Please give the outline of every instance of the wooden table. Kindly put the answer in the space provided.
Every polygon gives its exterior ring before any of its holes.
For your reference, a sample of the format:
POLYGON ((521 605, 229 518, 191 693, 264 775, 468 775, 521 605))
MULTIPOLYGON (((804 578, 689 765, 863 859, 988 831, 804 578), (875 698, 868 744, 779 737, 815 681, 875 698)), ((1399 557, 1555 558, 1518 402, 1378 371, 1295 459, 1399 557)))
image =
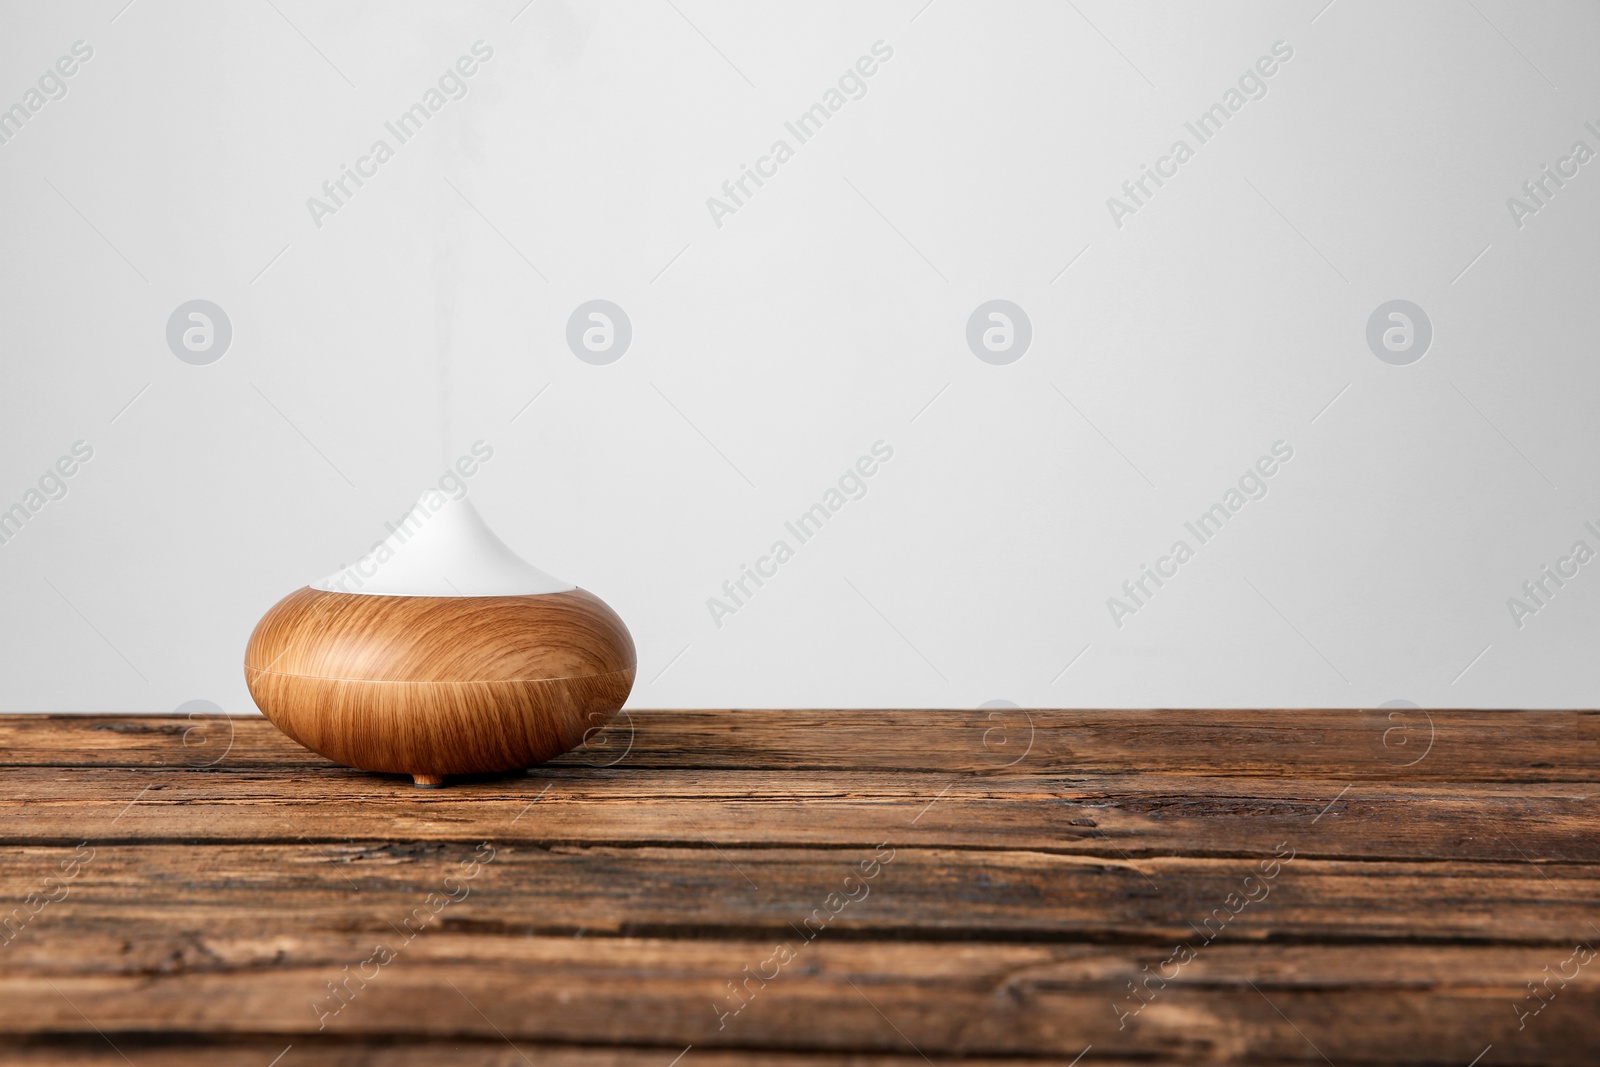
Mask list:
POLYGON ((526 774, 420 791, 407 780, 346 770, 300 749, 259 718, 3 716, 0 725, 7 786, 0 804, 0 938, 0 1059, 7 1063, 301 1065, 358 1064, 642 1065, 1016 1063, 1263 1063, 1596 1064, 1600 1056, 1600 848, 1600 714, 1588 712, 1255 711, 716 711, 634 711, 588 747, 526 774))

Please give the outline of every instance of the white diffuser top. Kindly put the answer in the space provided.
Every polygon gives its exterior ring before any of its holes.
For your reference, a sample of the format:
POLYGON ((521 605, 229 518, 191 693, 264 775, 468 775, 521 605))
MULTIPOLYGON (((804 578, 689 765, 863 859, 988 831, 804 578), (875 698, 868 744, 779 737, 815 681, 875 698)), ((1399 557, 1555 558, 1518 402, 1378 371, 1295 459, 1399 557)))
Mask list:
POLYGON ((459 597, 548 594, 573 590, 576 586, 549 575, 526 562, 495 535, 468 499, 451 500, 436 490, 428 490, 397 526, 390 524, 392 534, 361 559, 313 584, 312 589, 371 595, 434 597, 459 597))

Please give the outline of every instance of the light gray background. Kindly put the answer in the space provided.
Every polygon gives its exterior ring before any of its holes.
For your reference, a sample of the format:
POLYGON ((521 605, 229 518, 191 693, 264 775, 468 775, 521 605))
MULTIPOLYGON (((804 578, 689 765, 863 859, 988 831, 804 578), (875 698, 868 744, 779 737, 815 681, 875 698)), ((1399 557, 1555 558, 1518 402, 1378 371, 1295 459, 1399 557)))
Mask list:
POLYGON ((1600 151, 1600 6, 1576 3, 1024 4, 960 0, 774 5, 684 0, 423 5, 114 0, 90 4, 8 4, 0 30, 0 107, 15 103, 79 39, 95 54, 0 152, 1 508, 16 502, 79 439, 95 454, 0 552, 0 708, 169 711, 190 699, 251 711, 239 664, 249 629, 275 599, 355 558, 475 439, 496 450, 469 486, 478 509, 531 562, 603 595, 630 624, 641 658, 632 706, 1205 705, 1593 705, 1600 676, 1600 563, 1588 565, 1519 629, 1506 602, 1597 524, 1595 311, 1600 161, 1590 163, 1519 229, 1506 202, 1581 139, 1600 151), (495 56, 338 214, 313 225, 306 203, 481 38, 495 56), (1112 623, 1111 598, 1279 439, 1295 456, 1137 615, 1112 623), (879 439, 895 457, 737 613, 716 626, 706 604, 879 439), (738 213, 715 226, 705 202, 757 157, 879 39, 894 56, 738 213), (1136 215, 1114 226, 1106 201, 1159 156, 1277 40, 1294 56, 1136 215), (182 363, 165 342, 172 310, 194 298, 216 302, 232 321, 231 348, 210 366, 182 363), (1030 316, 1032 347, 1005 367, 980 361, 965 342, 968 315, 990 299, 1012 300, 1030 316), (1422 306, 1435 334, 1421 361, 1393 367, 1367 348, 1367 317, 1392 298, 1422 306), (634 336, 621 360, 596 367, 567 349, 567 316, 594 298, 625 308, 634 336))

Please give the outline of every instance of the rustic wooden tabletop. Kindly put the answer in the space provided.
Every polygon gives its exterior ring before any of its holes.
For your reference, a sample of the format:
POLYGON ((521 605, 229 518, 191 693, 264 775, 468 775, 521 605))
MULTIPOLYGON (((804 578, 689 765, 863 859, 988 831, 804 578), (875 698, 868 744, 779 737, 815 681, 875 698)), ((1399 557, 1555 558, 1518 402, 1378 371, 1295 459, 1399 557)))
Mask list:
POLYGON ((587 747, 528 773, 418 791, 405 779, 346 770, 297 747, 259 717, 1 716, 0 1058, 9 1063, 276 1065, 378 1064, 631 1065, 1018 1063, 1593 1064, 1600 1060, 1599 714, 1591 712, 1337 711, 642 711, 623 716, 587 747))

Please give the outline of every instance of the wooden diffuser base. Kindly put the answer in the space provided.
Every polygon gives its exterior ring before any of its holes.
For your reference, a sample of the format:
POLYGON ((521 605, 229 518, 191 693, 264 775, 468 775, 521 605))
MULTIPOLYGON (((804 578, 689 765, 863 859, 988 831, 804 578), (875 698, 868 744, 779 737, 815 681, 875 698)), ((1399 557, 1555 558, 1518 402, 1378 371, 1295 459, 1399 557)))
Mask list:
POLYGON ((250 637, 245 656, 246 683, 262 713, 293 740, 330 759, 363 770, 410 774, 419 787, 441 786, 445 775, 507 771, 538 764, 572 748, 621 709, 635 680, 636 652, 625 625, 603 601, 582 589, 530 595, 444 597, 356 594, 308 588, 291 593, 267 612, 250 637))

